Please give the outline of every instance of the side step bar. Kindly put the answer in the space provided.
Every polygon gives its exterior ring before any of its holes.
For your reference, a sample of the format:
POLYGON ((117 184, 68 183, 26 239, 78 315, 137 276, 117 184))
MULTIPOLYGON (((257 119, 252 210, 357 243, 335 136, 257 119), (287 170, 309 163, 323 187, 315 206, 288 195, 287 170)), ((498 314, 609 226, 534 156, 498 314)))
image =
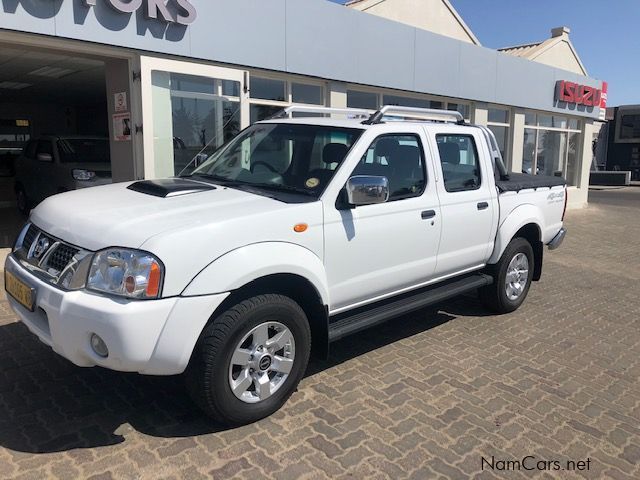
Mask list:
POLYGON ((493 283, 493 277, 483 274, 474 274, 462 278, 458 278, 432 286, 424 288, 390 299, 330 317, 329 322, 329 342, 333 342, 347 336, 384 322, 388 320, 431 305, 493 283))

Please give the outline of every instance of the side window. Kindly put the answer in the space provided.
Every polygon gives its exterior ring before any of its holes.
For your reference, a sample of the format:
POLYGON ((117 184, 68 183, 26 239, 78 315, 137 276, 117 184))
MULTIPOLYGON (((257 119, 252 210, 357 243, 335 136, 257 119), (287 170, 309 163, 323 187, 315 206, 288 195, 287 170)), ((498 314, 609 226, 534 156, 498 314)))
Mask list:
POLYGON ((416 135, 406 134, 381 135, 373 142, 354 171, 352 175, 386 176, 389 182, 390 194, 389 201, 420 196, 424 191, 426 183, 424 154, 420 140, 416 135))
POLYGON ((40 140, 37 144, 36 157, 41 154, 45 154, 49 155, 52 160, 53 158, 53 151, 52 142, 47 140, 40 140))
POLYGON ((474 190, 479 189, 481 185, 481 178, 478 154, 474 139, 469 135, 441 134, 436 136, 443 173, 445 188, 447 192, 456 192, 474 190))

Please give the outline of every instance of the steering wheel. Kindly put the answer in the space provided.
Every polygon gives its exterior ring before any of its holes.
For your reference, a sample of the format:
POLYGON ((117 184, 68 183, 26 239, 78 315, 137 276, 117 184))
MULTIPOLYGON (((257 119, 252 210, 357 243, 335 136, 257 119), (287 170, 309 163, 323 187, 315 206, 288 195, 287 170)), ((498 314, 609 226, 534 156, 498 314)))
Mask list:
POLYGON ((280 174, 275 167, 264 161, 257 161, 253 162, 250 168, 251 173, 254 173, 255 166, 262 165, 264 166, 273 173, 280 175, 278 174, 280 174))

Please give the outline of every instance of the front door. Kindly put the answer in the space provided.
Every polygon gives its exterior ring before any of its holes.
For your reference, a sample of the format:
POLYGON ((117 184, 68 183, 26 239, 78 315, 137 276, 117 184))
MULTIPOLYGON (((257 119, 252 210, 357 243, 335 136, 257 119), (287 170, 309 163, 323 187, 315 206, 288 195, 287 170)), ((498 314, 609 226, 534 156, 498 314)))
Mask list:
POLYGON ((386 134, 367 140, 363 138, 360 143, 365 146, 353 151, 359 162, 350 164, 336 180, 340 182, 337 188, 341 188, 349 177, 355 175, 385 176, 389 179, 390 197, 388 202, 343 210, 336 208, 336 191, 323 197, 325 216, 325 263, 330 291, 331 311, 335 313, 416 286, 429 280, 434 273, 440 237, 441 218, 434 179, 427 176, 427 167, 430 157, 425 150, 426 140, 422 130, 408 128, 407 132, 386 134))
POLYGON ((145 178, 159 178, 189 173, 220 146, 232 138, 242 129, 249 125, 249 107, 244 82, 244 71, 149 57, 141 57, 144 128, 145 178))

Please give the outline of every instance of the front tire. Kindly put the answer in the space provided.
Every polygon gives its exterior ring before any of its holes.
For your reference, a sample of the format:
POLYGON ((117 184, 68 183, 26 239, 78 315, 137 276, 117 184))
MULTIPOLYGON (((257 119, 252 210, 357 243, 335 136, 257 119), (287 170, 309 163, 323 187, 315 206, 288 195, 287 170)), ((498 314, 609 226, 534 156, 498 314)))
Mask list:
POLYGON ((246 299, 219 315, 206 326, 199 339, 186 372, 187 386, 191 396, 204 412, 220 423, 231 426, 248 424, 270 415, 281 408, 295 390, 306 369, 310 353, 311 335, 308 320, 303 310, 295 301, 283 295, 265 294, 246 299))
POLYGON ((495 312, 500 314, 513 312, 519 308, 526 298, 533 278, 534 258, 532 246, 526 239, 518 237, 513 239, 508 245, 498 263, 487 268, 487 273, 491 274, 494 280, 492 284, 479 290, 480 299, 486 307, 495 312))

